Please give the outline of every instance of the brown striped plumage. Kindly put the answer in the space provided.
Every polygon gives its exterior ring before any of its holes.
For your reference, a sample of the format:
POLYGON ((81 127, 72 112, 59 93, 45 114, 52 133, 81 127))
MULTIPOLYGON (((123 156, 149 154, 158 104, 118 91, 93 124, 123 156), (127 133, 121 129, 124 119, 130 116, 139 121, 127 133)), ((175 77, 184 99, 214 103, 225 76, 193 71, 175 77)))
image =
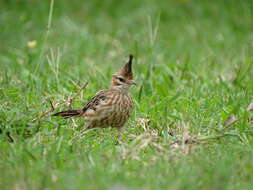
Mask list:
POLYGON ((99 91, 85 106, 82 110, 70 110, 64 111, 54 114, 54 116, 58 116, 69 117, 76 116, 83 117, 87 121, 87 125, 86 129, 89 129, 97 127, 103 128, 110 127, 121 128, 129 118, 133 108, 133 101, 131 95, 128 90, 129 86, 130 86, 136 83, 133 80, 132 65, 132 61, 133 57, 134 56, 130 55, 128 63, 123 66, 117 73, 113 75, 110 88, 103 90, 99 91))

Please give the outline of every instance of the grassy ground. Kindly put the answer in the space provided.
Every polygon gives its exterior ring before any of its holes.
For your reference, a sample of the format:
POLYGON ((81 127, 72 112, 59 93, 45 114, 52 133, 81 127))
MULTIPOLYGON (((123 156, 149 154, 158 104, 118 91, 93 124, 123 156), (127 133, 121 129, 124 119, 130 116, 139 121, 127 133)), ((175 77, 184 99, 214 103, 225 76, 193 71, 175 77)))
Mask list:
POLYGON ((253 1, 224 0, 210 1, 206 0, 136 1, 99 0, 85 1, 78 0, 66 1, 55 1, 50 10, 50 1, 14 0, 1 0, 0 5, 0 105, 0 189, 103 189, 118 190, 141 189, 251 189, 253 185, 253 134, 252 113, 245 110, 252 100, 253 86, 253 42, 253 1), (43 112, 50 109, 49 99, 55 104, 64 103, 69 96, 73 96, 88 81, 88 87, 75 98, 73 107, 80 108, 97 91, 107 87, 111 76, 126 60, 129 53, 133 53, 136 57, 134 71, 138 86, 131 89, 135 102, 135 110, 122 135, 122 141, 118 143, 115 129, 91 130, 80 138, 79 133, 85 123, 82 119, 68 120, 46 116, 40 117, 43 112), (234 120, 235 123, 223 125, 234 120))

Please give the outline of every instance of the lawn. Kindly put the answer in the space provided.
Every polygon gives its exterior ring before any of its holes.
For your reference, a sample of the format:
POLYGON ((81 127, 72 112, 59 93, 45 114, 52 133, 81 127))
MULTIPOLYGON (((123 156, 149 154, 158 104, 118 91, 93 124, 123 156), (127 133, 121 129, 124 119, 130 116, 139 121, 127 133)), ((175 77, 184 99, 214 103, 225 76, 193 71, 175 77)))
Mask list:
POLYGON ((0 189, 24 190, 29 189, 90 189, 99 190, 166 189, 170 190, 199 189, 214 190, 253 189, 253 110, 253 106, 249 106, 253 99, 253 2, 249 0, 172 0, 168 1, 156 0, 129 0, 125 1, 111 0, 73 1, 39 0, 0 0, 0 166, 0 189), (65 119, 49 116, 53 113, 67 108, 61 105, 66 103, 69 98, 73 98, 72 108, 81 108, 97 91, 108 87, 112 74, 125 63, 130 52, 135 56, 133 70, 137 86, 130 89, 134 98, 135 110, 118 138, 118 131, 114 129, 93 129, 80 136, 85 123, 83 119, 65 119), (57 109, 52 112, 50 103, 57 109))

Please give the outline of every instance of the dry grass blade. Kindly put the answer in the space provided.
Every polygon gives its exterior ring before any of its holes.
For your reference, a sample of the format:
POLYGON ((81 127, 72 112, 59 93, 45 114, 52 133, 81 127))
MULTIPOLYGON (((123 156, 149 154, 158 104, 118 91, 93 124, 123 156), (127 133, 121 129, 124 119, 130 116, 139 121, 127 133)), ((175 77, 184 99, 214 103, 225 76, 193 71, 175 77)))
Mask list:
POLYGON ((226 128, 232 125, 233 124, 237 121, 238 121, 238 118, 233 114, 229 116, 224 122, 222 126, 222 128, 226 128))
POLYGON ((139 123, 144 130, 145 132, 147 130, 147 126, 148 126, 151 120, 149 119, 141 118, 137 118, 138 123, 139 123))
POLYGON ((53 105, 52 101, 49 99, 48 100, 51 107, 51 109, 45 111, 40 114, 40 116, 32 120, 34 121, 43 117, 52 112, 59 107, 61 106, 57 104, 53 105))
POLYGON ((170 144, 172 146, 184 145, 189 144, 197 143, 198 141, 198 139, 194 137, 189 134, 189 127, 187 126, 186 125, 184 122, 180 122, 180 124, 183 130, 183 132, 182 136, 181 136, 175 141, 170 144))
POLYGON ((80 95, 81 92, 87 87, 88 83, 87 81, 77 92, 74 96, 72 96, 68 97, 67 102, 68 108, 71 109, 72 109, 72 104, 75 98, 80 95))
POLYGON ((154 143, 155 140, 159 139, 159 136, 153 132, 152 131, 148 131, 140 135, 130 135, 129 137, 134 139, 128 148, 123 148, 123 153, 122 151, 121 157, 124 159, 132 159, 139 160, 139 155, 141 151, 150 145, 160 150, 160 151, 164 149, 157 143, 154 143))
MULTIPOLYGON (((249 111, 247 112, 253 111, 253 99, 252 101, 248 106, 246 110, 249 111)), ((248 123, 253 123, 253 121, 252 117, 249 116, 248 120, 247 118, 248 123)))
POLYGON ((179 155, 177 154, 183 155, 187 155, 191 153, 194 149, 193 144, 195 144, 199 143, 199 140, 197 138, 190 135, 189 126, 187 124, 183 122, 179 122, 180 129, 181 127, 182 129, 182 135, 175 140, 174 142, 170 143, 171 151, 173 155, 179 155))
POLYGON ((253 101, 248 105, 247 110, 248 111, 253 111, 253 101))
POLYGON ((248 123, 253 123, 253 120, 248 119, 248 123))
POLYGON ((87 81, 77 92, 74 96, 69 96, 65 102, 61 104, 58 103, 54 104, 53 103, 49 98, 48 100, 51 107, 52 108, 43 112, 36 118, 31 121, 35 121, 39 119, 40 119, 45 116, 52 112, 61 107, 68 107, 70 109, 72 108, 72 104, 75 98, 80 95, 81 92, 87 87, 88 83, 87 81))
POLYGON ((199 143, 199 142, 198 138, 193 137, 189 137, 187 138, 183 138, 175 141, 170 144, 171 146, 186 145, 190 144, 199 143))

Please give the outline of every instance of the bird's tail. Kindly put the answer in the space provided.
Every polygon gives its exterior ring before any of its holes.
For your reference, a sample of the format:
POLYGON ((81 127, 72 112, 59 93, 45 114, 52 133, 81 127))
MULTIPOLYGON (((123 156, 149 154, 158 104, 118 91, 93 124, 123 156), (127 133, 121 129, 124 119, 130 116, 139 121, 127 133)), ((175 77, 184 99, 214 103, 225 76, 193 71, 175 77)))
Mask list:
POLYGON ((82 114, 82 110, 66 110, 68 111, 64 111, 53 114, 52 116, 59 116, 67 118, 75 116, 80 116, 82 114))

